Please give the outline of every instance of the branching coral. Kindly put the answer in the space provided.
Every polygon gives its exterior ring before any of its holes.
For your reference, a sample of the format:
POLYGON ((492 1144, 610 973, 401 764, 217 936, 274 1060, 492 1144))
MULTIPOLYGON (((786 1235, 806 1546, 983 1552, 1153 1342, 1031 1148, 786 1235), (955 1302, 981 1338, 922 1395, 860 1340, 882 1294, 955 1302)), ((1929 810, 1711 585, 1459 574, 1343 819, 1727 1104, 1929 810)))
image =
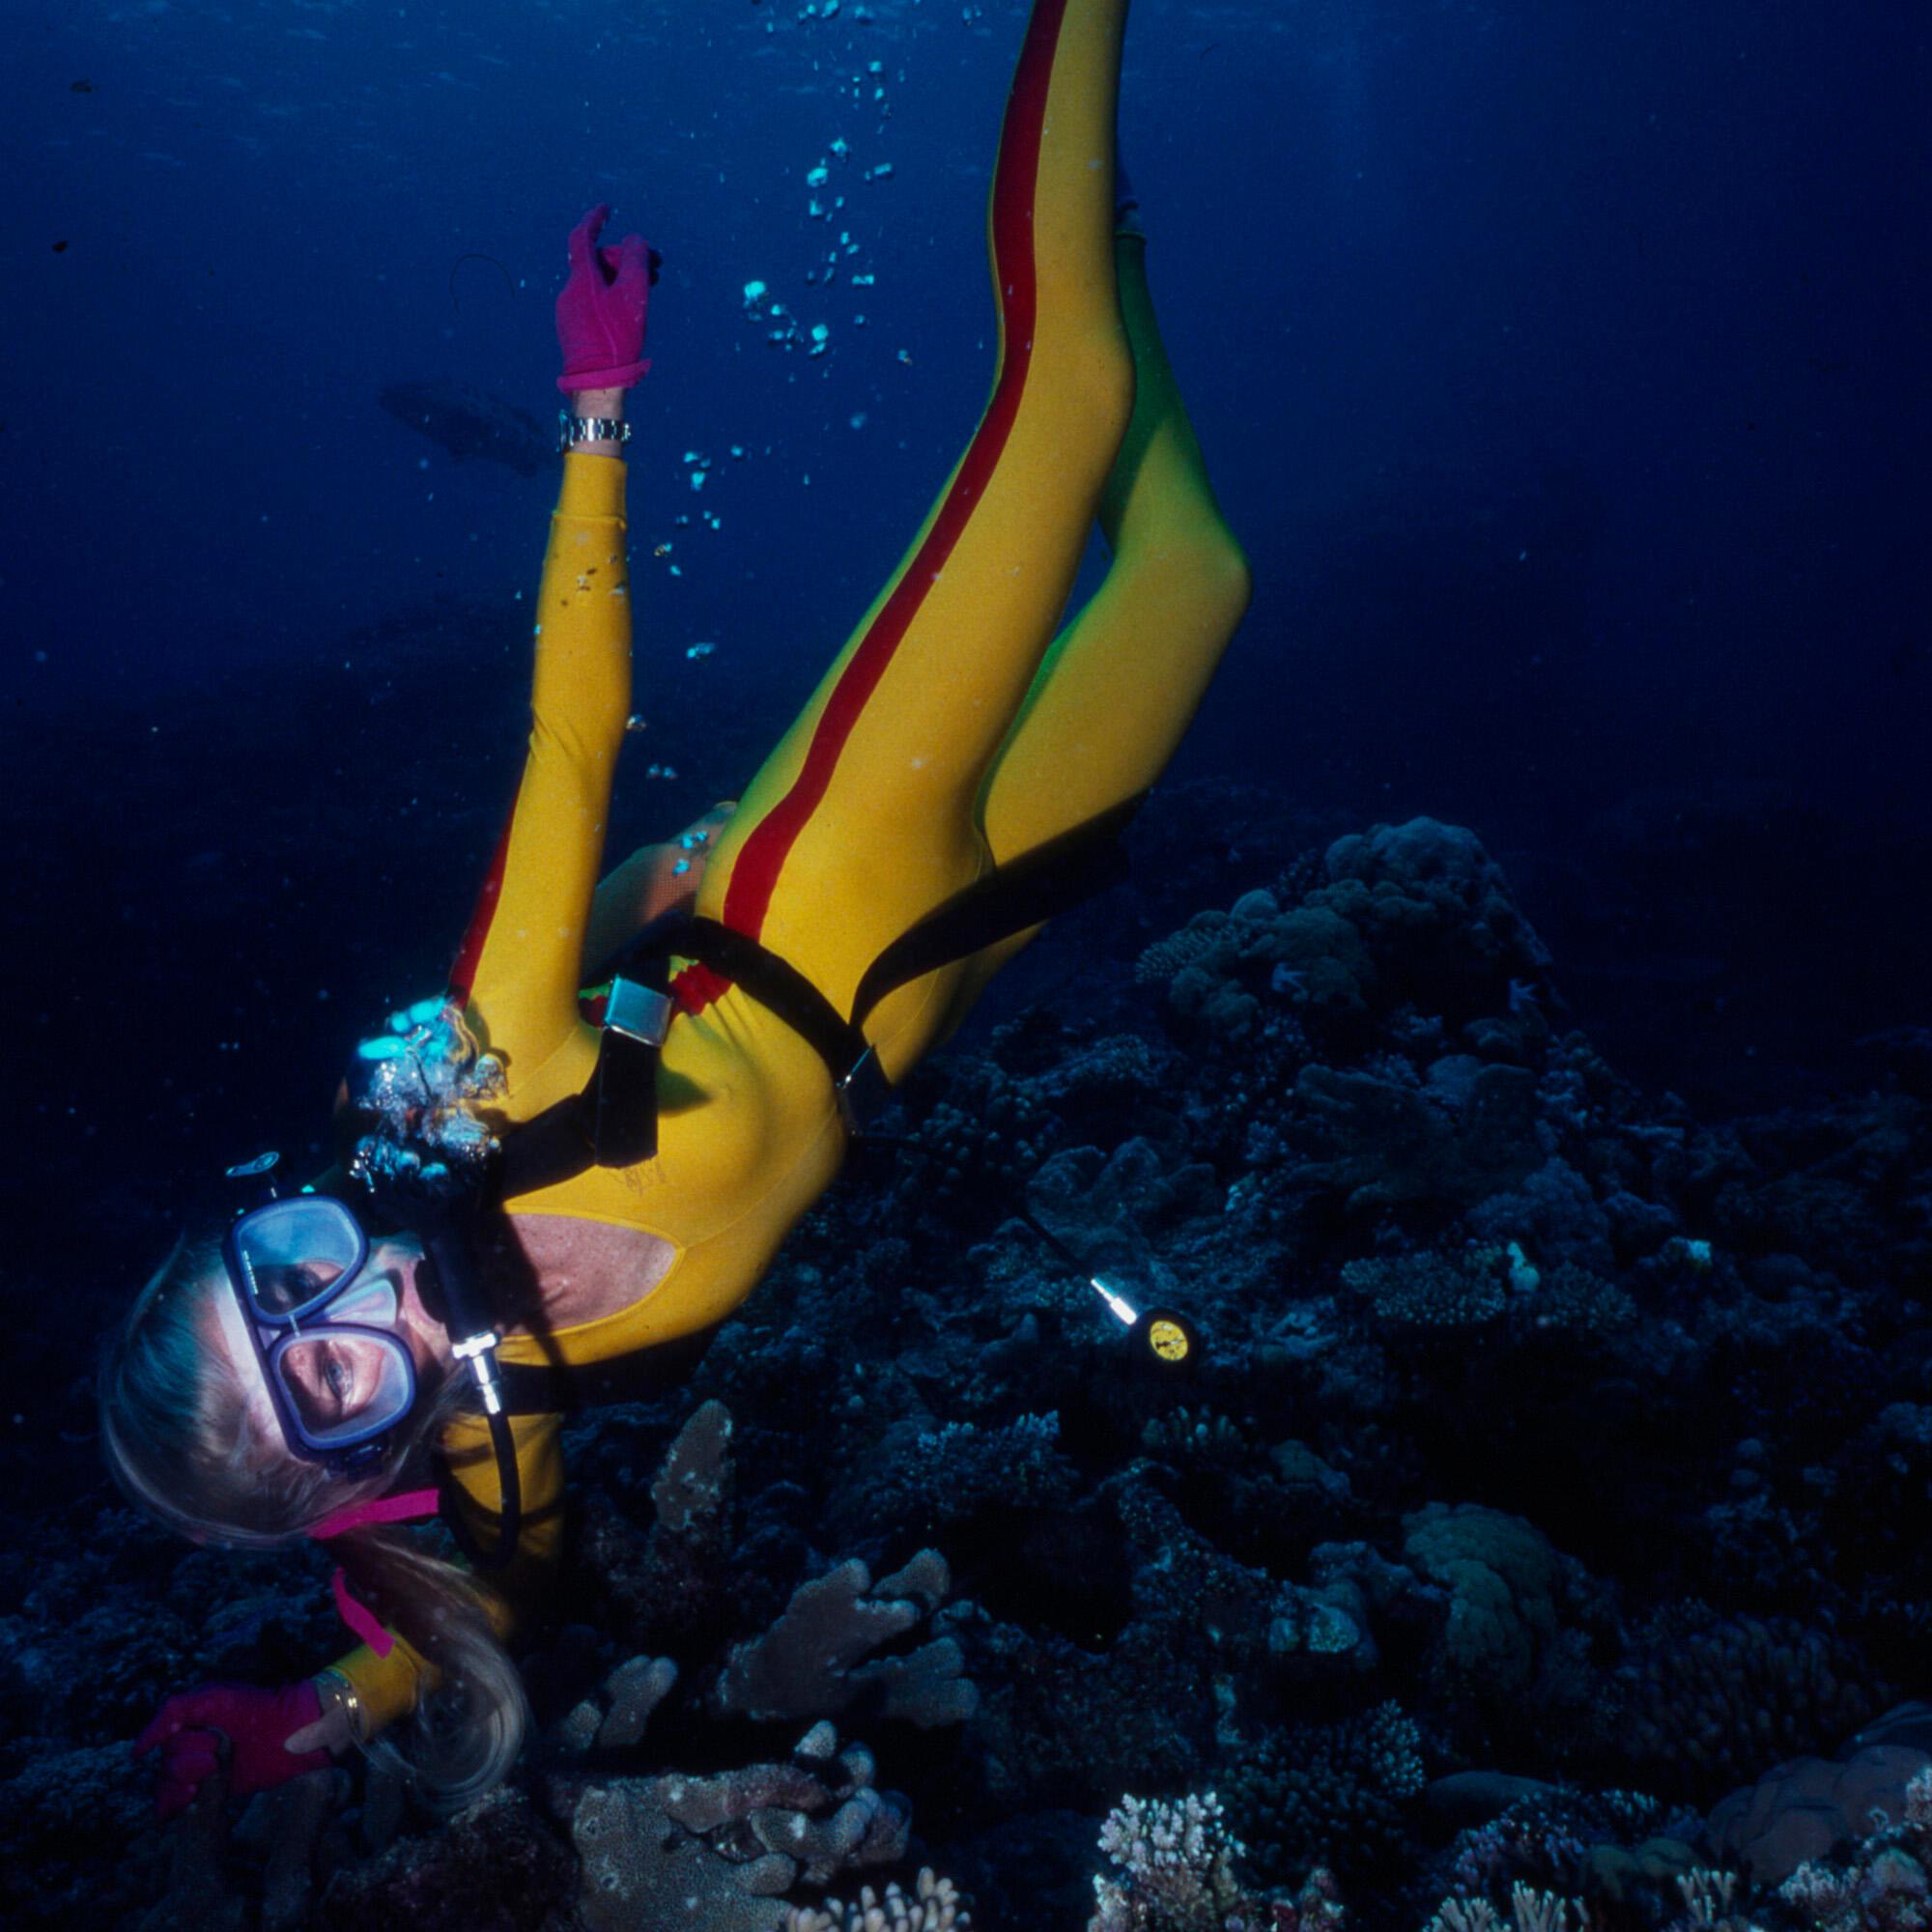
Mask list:
POLYGON ((1522 1302, 1520 1313, 1524 1325, 1533 1331, 1562 1337, 1575 1343, 1595 1346, 1628 1330, 1637 1320, 1636 1304, 1623 1289, 1570 1261, 1561 1261, 1554 1268, 1544 1271, 1538 1288, 1522 1302))
POLYGON ((1417 1727, 1395 1703, 1390 1702, 1334 1724, 1277 1726, 1244 1751, 1229 1777, 1229 1797, 1261 1875, 1273 1879, 1317 1861, 1341 1869, 1345 1877, 1382 1870, 1401 1840, 1404 1812, 1425 1784, 1417 1727))
POLYGON ((781 1618, 762 1635, 733 1648, 712 1694, 718 1710, 761 1720, 837 1716, 863 1698, 877 1714, 929 1727, 964 1721, 977 1707, 977 1693, 964 1672, 960 1647, 951 1638, 935 1639, 910 1654, 874 1658, 871 1654, 931 1614, 951 1592, 950 1571, 937 1550, 926 1549, 874 1586, 866 1564, 854 1558, 798 1588, 781 1618))
POLYGON ((677 1683, 678 1668, 670 1659, 640 1656, 625 1662, 608 1675, 597 1695, 582 1700, 554 1728, 548 1742, 551 1750, 562 1759, 580 1756, 594 1748, 602 1750, 630 1748, 640 1743, 650 1717, 677 1683))
POLYGON ((882 1894, 864 1887, 857 1901, 849 1906, 828 1897, 823 1908, 791 1908, 782 1922, 782 1932, 967 1932, 973 1921, 950 1880, 937 1877, 930 1868, 920 1869, 913 1895, 904 1894, 896 1884, 889 1884, 882 1894))
POLYGON ((1004 1425, 982 1427, 971 1422, 950 1422, 935 1430, 919 1430, 904 1454, 880 1470, 867 1493, 867 1516, 875 1520, 916 1525, 923 1534, 992 1510, 1009 1518, 1014 1511, 1056 1507, 1070 1501, 1078 1487, 1075 1468, 1059 1450, 1060 1419, 1056 1411, 1023 1415, 1004 1425))
POLYGON ((1226 940, 1230 922, 1229 914, 1217 911, 1198 913, 1185 927, 1143 949, 1135 964, 1134 978, 1142 985, 1168 985, 1181 970, 1200 961, 1226 940))
POLYGON ((1087 1932, 1239 1932, 1246 1927, 1269 1927, 1275 1932, 1325 1932, 1342 1924, 1344 1915, 1331 1876, 1317 1869, 1294 1899, 1262 1897, 1243 1886, 1235 1867, 1243 1848, 1226 1828, 1217 1797, 1212 1792, 1173 1802, 1147 1802, 1128 1795, 1107 1817, 1098 1842, 1116 1869, 1094 1880, 1096 1907, 1087 1932))
POLYGON ((1099 1843, 1120 1875, 1095 1879, 1096 1910, 1088 1932, 1218 1932, 1242 1893, 1233 1866, 1243 1848, 1226 1828, 1218 1799, 1211 1791, 1204 1796, 1190 1795, 1177 1803, 1148 1802, 1127 1795, 1103 1823, 1099 1843))
POLYGON ((1857 1653, 1847 1643, 1783 1619, 1736 1618, 1661 1644, 1627 1674, 1624 1747, 1649 1786, 1671 1795, 1709 1796, 1754 1778, 1776 1762, 1828 1747, 1895 1700, 1888 1687, 1875 1683, 1857 1653))
MULTIPOLYGON (((997 1063, 980 1057, 962 1057, 945 1067, 945 1088, 920 1120, 915 1138, 927 1156, 914 1164, 919 1206, 947 1205, 956 1211, 979 1209, 999 1187, 1020 1184, 1044 1155, 1054 1122, 1030 1083, 1013 1078, 997 1063)), ((941 1076, 928 1073, 920 1092, 929 1091, 941 1076)))
MULTIPOLYGON (((1586 1932, 1591 1922, 1586 1905, 1519 1883, 1511 1890, 1509 1926, 1516 1932, 1586 1932)), ((1505 1922, 1487 1899, 1445 1899, 1424 1932, 1503 1932, 1505 1922)))
POLYGON ((1387 1257, 1370 1257, 1345 1263, 1340 1274, 1344 1287, 1366 1299, 1378 1325, 1393 1332, 1478 1328, 1499 1318, 1509 1305, 1509 1281, 1502 1248, 1473 1245, 1452 1254, 1424 1249, 1387 1257))
POLYGON ((695 1932, 776 1932, 783 1918, 782 1895, 798 1884, 823 1886, 843 1870, 894 1862, 905 1853, 908 1820, 901 1806, 873 1789, 873 1759, 861 1746, 839 1750, 828 1723, 810 1732, 788 1763, 756 1764, 708 1777, 677 1775, 557 1783, 552 1803, 568 1817, 583 1871, 577 1905, 590 1932, 631 1932, 637 1925, 691 1926, 695 1932))

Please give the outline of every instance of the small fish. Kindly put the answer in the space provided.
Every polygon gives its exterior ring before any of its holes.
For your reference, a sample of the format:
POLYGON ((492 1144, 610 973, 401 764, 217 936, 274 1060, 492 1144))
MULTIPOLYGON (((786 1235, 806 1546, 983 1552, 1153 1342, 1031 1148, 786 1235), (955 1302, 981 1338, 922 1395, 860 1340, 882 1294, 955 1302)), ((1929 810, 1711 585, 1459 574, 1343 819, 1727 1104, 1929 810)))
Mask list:
POLYGON ((379 394, 380 406, 396 420, 439 445, 458 461, 481 460, 497 463, 524 475, 537 475, 550 458, 554 440, 533 416, 492 394, 444 380, 387 384, 379 394))

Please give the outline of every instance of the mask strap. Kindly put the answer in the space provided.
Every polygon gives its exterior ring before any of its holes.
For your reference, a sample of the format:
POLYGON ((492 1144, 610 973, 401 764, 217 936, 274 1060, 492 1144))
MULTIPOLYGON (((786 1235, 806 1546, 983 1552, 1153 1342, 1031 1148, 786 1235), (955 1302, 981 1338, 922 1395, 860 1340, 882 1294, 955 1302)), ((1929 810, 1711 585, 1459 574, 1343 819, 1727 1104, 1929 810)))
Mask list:
POLYGON ((440 1513, 440 1492, 434 1488, 424 1488, 349 1505, 330 1514, 310 1527, 308 1535, 315 1540, 327 1540, 366 1524, 429 1519, 440 1513))
POLYGON ((386 1658, 394 1648, 394 1639, 370 1609, 350 1592, 343 1568, 338 1566, 331 1575, 331 1591, 340 1617, 351 1632, 368 1646, 379 1659, 386 1658))
MULTIPOLYGON (((365 1524, 423 1520, 440 1514, 440 1494, 436 1489, 422 1489, 350 1505, 327 1516, 308 1530, 312 1539, 326 1540, 365 1524)), ((352 1633, 368 1645, 379 1659, 386 1658, 394 1648, 394 1639, 370 1609, 350 1592, 343 1568, 337 1566, 331 1577, 331 1592, 340 1617, 352 1633)))

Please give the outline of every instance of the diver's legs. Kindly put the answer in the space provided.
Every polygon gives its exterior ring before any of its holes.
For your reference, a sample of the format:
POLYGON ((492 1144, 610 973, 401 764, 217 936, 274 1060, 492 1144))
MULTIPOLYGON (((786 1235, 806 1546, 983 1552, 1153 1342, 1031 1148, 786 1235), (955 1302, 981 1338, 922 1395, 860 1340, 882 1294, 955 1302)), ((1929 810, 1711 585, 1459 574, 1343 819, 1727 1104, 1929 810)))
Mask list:
POLYGON ((1100 586, 1053 645, 989 777, 983 804, 983 827, 995 859, 1007 860, 1143 791, 1154 782, 1177 748, 1248 604, 1252 582, 1246 559, 1223 518, 1160 337, 1147 280, 1145 237, 1135 228, 1116 236, 1120 298, 1134 356, 1136 384, 1133 417, 1103 493, 1099 522, 1114 556, 1100 586))
MULTIPOLYGON (((981 810, 985 836, 996 860, 1008 861, 1143 791, 1156 781, 1184 732, 1250 599, 1247 559, 1223 520, 1159 334, 1146 279, 1146 238, 1137 221, 1122 221, 1115 242, 1122 305, 1136 363, 1135 409, 1102 498, 1099 522, 1115 556, 1100 586, 1054 643, 989 777, 981 810)), ((993 974, 1037 934, 1037 926, 977 954, 949 989, 949 1011, 935 1032, 934 1044, 951 1035, 993 974)))
MULTIPOLYGON (((1059 621, 1132 406, 1132 363, 1120 315, 1111 241, 1113 124, 1126 0, 1036 0, 1005 117, 988 217, 1001 343, 994 390, 972 441, 900 567, 747 795, 703 883, 698 910, 762 941, 807 974, 842 1009, 873 957, 918 917, 982 871, 988 862, 975 809, 988 768, 1022 704, 1059 621)), ((882 1006, 874 1036, 894 1040, 888 1070, 923 1050, 918 1014, 930 989, 921 982, 882 1006)), ((701 997, 717 988, 693 976, 685 989, 701 997)))

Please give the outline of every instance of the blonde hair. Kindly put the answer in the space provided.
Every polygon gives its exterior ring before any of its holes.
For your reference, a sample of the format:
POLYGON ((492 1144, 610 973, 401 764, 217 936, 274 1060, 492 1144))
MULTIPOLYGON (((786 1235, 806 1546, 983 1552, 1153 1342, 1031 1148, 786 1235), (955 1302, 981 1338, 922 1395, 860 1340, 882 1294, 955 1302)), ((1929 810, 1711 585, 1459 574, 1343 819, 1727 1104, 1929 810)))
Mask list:
MULTIPOLYGON (((209 1344, 219 1326, 219 1296, 228 1293, 218 1241, 184 1239, 145 1287, 103 1354, 99 1385, 101 1440, 112 1474, 134 1505, 197 1543, 254 1548, 299 1540, 329 1514, 386 1493, 412 1461, 425 1456, 466 1392, 453 1376, 397 1432, 380 1467, 351 1480, 290 1453, 255 1387, 258 1374, 209 1344)), ((357 1595, 438 1672, 437 1688, 424 1692, 407 1740, 364 1748, 407 1773, 423 1802, 439 1813, 460 1809, 501 1782, 519 1753, 530 1720, 520 1675, 496 1635, 472 1577, 399 1527, 366 1524, 327 1541, 357 1595)))

